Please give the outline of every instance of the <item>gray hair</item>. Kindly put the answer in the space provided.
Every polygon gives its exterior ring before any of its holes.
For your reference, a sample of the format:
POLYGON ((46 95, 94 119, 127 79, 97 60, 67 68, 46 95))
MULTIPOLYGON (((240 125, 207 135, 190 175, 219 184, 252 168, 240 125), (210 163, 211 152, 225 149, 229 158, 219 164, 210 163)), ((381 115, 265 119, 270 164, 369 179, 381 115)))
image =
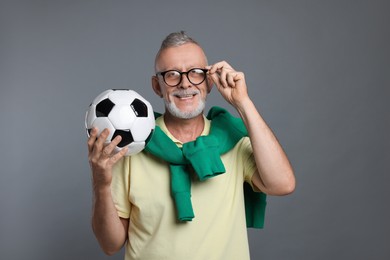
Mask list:
POLYGON ((177 47, 183 45, 187 43, 193 43, 197 45, 200 45, 194 39, 187 35, 185 31, 181 31, 177 32, 174 32, 168 35, 163 41, 160 48, 159 52, 162 52, 160 51, 170 47, 177 47))
MULTIPOLYGON (((168 48, 173 47, 177 47, 188 43, 192 43, 197 45, 201 48, 200 44, 188 35, 187 35, 185 31, 177 31, 179 32, 175 32, 168 34, 164 40, 163 40, 159 50, 156 55, 155 60, 155 71, 156 69, 156 64, 159 57, 162 51, 168 48)), ((207 59, 206 57, 206 61, 207 63, 207 59)))

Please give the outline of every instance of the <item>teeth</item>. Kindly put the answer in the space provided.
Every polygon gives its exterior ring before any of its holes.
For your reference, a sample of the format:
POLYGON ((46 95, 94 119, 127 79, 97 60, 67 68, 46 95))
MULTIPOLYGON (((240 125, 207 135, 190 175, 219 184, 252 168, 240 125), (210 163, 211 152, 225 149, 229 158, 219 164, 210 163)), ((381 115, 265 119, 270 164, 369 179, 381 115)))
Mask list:
POLYGON ((178 93, 173 93, 173 95, 179 98, 191 98, 197 94, 199 93, 194 92, 196 93, 184 93, 176 92, 178 93))
POLYGON ((177 97, 182 98, 188 98, 193 97, 193 94, 188 94, 186 95, 177 95, 177 97))

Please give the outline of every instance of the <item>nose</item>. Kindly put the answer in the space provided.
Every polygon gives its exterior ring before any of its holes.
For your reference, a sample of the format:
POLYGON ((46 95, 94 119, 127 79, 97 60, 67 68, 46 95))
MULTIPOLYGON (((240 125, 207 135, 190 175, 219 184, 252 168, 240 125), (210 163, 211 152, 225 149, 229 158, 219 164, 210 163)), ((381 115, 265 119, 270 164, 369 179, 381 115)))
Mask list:
POLYGON ((180 83, 179 86, 181 88, 186 89, 192 87, 192 83, 190 82, 188 78, 188 74, 182 74, 182 78, 180 83))

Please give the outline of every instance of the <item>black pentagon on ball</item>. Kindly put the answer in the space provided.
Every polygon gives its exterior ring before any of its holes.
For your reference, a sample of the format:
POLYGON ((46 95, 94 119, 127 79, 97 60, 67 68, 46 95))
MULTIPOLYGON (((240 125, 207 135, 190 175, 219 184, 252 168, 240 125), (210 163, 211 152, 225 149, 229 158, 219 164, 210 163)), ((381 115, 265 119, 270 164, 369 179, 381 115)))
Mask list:
POLYGON ((116 130, 113 135, 112 139, 110 140, 113 140, 116 136, 120 135, 122 138, 121 142, 117 145, 118 147, 123 148, 123 147, 128 145, 134 141, 133 137, 130 131, 131 130, 116 130))
POLYGON ((96 117, 107 117, 110 112, 114 106, 115 105, 112 101, 107 98, 103 100, 96 105, 96 117))
POLYGON ((148 110, 147 106, 144 102, 139 99, 135 98, 131 104, 130 105, 132 109, 137 117, 147 117, 148 115, 148 110))

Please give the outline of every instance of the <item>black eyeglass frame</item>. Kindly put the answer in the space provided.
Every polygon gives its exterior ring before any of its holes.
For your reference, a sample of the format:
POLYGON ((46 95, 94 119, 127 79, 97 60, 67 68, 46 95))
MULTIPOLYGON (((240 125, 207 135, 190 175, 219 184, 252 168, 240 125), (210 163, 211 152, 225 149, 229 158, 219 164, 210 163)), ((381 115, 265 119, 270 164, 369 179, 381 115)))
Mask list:
POLYGON ((182 72, 178 70, 170 70, 159 72, 156 73, 156 76, 161 75, 164 81, 168 86, 175 87, 179 85, 181 83, 183 74, 185 74, 190 83, 194 85, 199 85, 203 83, 207 77, 207 75, 208 69, 198 68, 193 68, 185 72, 182 72), (165 74, 172 71, 174 71, 179 73, 180 74, 180 78, 179 82, 175 85, 168 84, 165 79, 165 74), (196 84, 192 82, 188 75, 189 71, 190 72, 194 70, 199 70, 203 71, 204 75, 204 76, 203 80, 199 83, 196 83, 196 84))

